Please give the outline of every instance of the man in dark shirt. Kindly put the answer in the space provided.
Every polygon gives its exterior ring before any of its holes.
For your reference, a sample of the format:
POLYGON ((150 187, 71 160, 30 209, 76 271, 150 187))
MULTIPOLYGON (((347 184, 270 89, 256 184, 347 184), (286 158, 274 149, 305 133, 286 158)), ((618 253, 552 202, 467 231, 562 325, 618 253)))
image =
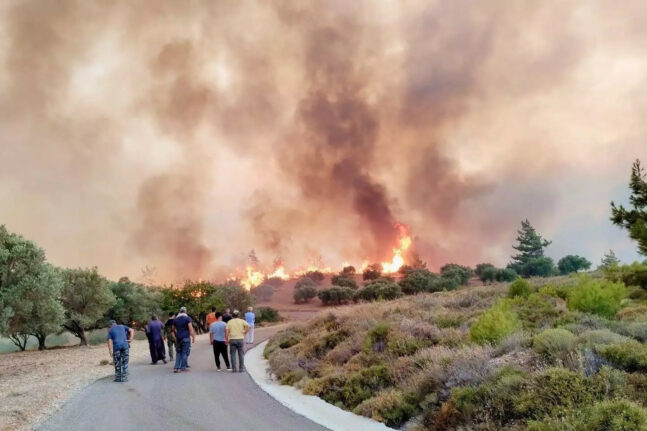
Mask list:
POLYGON ((110 328, 107 335, 107 341, 109 353, 113 360, 115 368, 115 382, 126 382, 128 379, 129 346, 131 340, 133 339, 134 333, 133 329, 123 325, 118 325, 115 320, 110 320, 110 328))
POLYGON ((230 308, 226 308, 225 311, 225 312, 222 317, 222 321, 226 323, 230 320, 232 319, 232 315, 230 311, 230 308))
POLYGON ((176 313, 170 312, 169 317, 164 326, 164 332, 167 342, 167 346, 169 355, 169 359, 172 361, 174 358, 175 345, 175 341, 172 335, 173 321, 176 313))
POLYGON ((193 327, 192 320, 187 314, 186 307, 181 307, 180 312, 174 319, 172 332, 176 342, 177 350, 176 360, 173 373, 186 372, 191 371, 187 369, 190 352, 191 343, 195 342, 196 335, 193 327))

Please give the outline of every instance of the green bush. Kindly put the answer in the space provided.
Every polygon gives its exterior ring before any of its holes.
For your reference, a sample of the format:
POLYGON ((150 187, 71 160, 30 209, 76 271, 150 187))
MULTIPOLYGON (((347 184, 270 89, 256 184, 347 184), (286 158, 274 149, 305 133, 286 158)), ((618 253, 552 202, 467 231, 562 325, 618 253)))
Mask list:
POLYGON ((512 298, 516 297, 520 297, 527 298, 533 291, 532 287, 528 281, 521 278, 519 278, 510 284, 508 293, 508 297, 512 298))
POLYGON ((346 287, 333 286, 333 287, 322 290, 318 292, 318 296, 324 305, 337 305, 346 303, 354 298, 354 292, 352 288, 346 287))
POLYGON ((352 289, 356 289, 359 287, 356 281, 352 278, 348 276, 342 275, 336 275, 332 277, 331 282, 333 286, 348 287, 352 289))
POLYGON ((505 268, 501 269, 498 269, 496 273, 495 274, 495 280, 499 282, 511 282, 518 278, 518 274, 517 273, 514 269, 510 268, 505 268))
POLYGON ((638 306, 633 306, 627 307, 617 312, 616 318, 620 320, 639 321, 647 321, 647 306, 643 305, 638 306))
POLYGON ((597 280, 586 277, 582 277, 575 286, 570 289, 567 303, 569 309, 595 314, 607 318, 613 318, 620 307, 622 299, 626 296, 626 287, 621 283, 615 283, 603 280, 597 280))
POLYGON ((389 389, 379 393, 375 396, 364 401, 354 409, 354 414, 362 415, 384 423, 388 426, 398 428, 410 417, 414 414, 416 408, 401 391, 393 389, 389 389))
POLYGON ((635 404, 625 400, 611 400, 598 403, 589 411, 583 429, 594 431, 606 431, 647 430, 647 411, 643 408, 635 404))
POLYGON ((647 372, 647 346, 639 342, 633 340, 624 342, 612 344, 605 347, 600 350, 601 356, 615 366, 630 372, 636 371, 647 372))
POLYGON ((626 337, 606 329, 600 329, 596 330, 584 331, 578 338, 577 342, 578 344, 587 348, 594 348, 611 344, 629 341, 629 338, 626 337))
POLYGON ((387 351, 396 356, 411 356, 421 349, 430 346, 430 341, 422 339, 409 335, 402 335, 390 338, 387 344, 387 351))
POLYGON ((372 351, 376 351, 381 352, 385 350, 387 345, 387 341, 390 330, 390 323, 386 321, 380 321, 375 324, 368 332, 364 342, 364 351, 368 352, 372 351))
POLYGON ((498 302, 488 310, 481 314, 477 320, 470 328, 470 335, 472 340, 478 343, 495 343, 519 329, 521 325, 516 314, 511 311, 509 303, 503 300, 498 302))
POLYGON ((283 320, 279 314, 278 310, 271 307, 258 307, 256 310, 256 323, 269 322, 277 322, 283 320))
POLYGON ((563 361, 574 351, 576 342, 576 337, 570 332, 564 329, 556 328, 545 330, 533 338, 533 350, 552 362, 563 361))
POLYGON ((403 296, 403 292, 398 284, 391 282, 392 283, 372 282, 374 283, 369 283, 355 293, 354 298, 357 300, 371 301, 380 300, 392 300, 403 296))
POLYGON ((264 356, 267 360, 271 354, 280 349, 287 349, 299 343, 304 338, 304 331, 302 327, 292 326, 278 332, 274 337, 272 337, 269 341, 264 350, 264 356))
POLYGON ((317 296, 318 292, 314 282, 307 278, 302 278, 295 286, 293 296, 295 303, 303 303, 308 302, 312 299, 317 296), (299 283, 303 280, 310 280, 310 282, 299 283))
POLYGON ((458 285, 467 285, 469 281, 472 277, 474 273, 472 269, 468 267, 456 264, 451 263, 445 265, 441 267, 440 272, 442 278, 449 279, 454 279, 458 285))
POLYGON ((372 397, 374 393, 389 386, 392 382, 388 367, 385 365, 376 365, 362 370, 350 376, 342 388, 342 399, 345 407, 349 409, 354 409, 362 402, 372 397))
POLYGON ((444 290, 439 275, 433 273, 425 269, 416 269, 408 271, 404 278, 400 280, 399 284, 404 294, 411 295, 422 292, 431 292, 444 290))
POLYGON ((514 309, 522 323, 524 329, 539 329, 551 326, 554 324, 562 313, 562 311, 558 309, 554 303, 560 301, 548 296, 534 293, 524 300, 517 300, 514 305, 514 309))

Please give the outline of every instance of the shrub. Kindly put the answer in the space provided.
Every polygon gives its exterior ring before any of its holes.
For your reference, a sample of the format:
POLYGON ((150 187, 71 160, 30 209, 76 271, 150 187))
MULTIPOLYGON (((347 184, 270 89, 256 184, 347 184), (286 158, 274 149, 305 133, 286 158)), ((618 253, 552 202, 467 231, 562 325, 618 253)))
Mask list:
POLYGON ((615 366, 630 372, 638 371, 643 372, 647 372, 647 346, 639 342, 633 340, 620 343, 611 344, 601 349, 600 352, 601 356, 615 366))
POLYGON ((337 305, 345 303, 353 299, 354 293, 353 289, 347 287, 343 287, 333 286, 333 287, 319 291, 318 296, 324 305, 337 305))
POLYGON ((356 407, 362 402, 372 397, 374 393, 389 386, 392 380, 387 365, 376 365, 362 370, 350 376, 342 388, 342 399, 345 407, 352 409, 356 407))
POLYGON ((363 272, 363 280, 373 280, 379 278, 381 275, 382 268, 380 264, 370 264, 363 272))
POLYGON ((271 307, 260 307, 256 309, 256 323, 269 322, 277 322, 282 320, 279 314, 278 310, 271 307))
POLYGON ((621 301, 626 295, 626 287, 621 283, 617 283, 601 280, 595 280, 588 277, 582 277, 575 286, 570 289, 567 303, 569 309, 595 314, 607 318, 613 318, 620 307, 621 301))
POLYGON ((294 289, 299 289, 307 287, 316 287, 316 283, 310 278, 306 276, 301 276, 297 281, 294 286, 294 289))
POLYGON ((516 331, 521 326, 516 314, 511 311, 508 302, 504 301, 498 301, 493 307, 481 314, 477 320, 470 328, 470 335, 472 340, 478 343, 495 343, 510 334, 516 331))
POLYGON ((514 269, 510 268, 504 268, 502 269, 498 269, 496 273, 495 274, 495 280, 499 282, 509 282, 513 281, 518 278, 518 274, 517 273, 514 269))
POLYGON ((514 309, 521 321, 525 329, 539 329, 551 326, 563 312, 556 307, 555 302, 560 301, 548 296, 545 296, 535 293, 530 295, 527 299, 519 301, 515 306, 514 309))
POLYGON ((394 283, 386 283, 374 282, 366 285, 366 286, 355 293, 354 298, 357 300, 373 301, 378 300, 392 300, 403 296, 402 290, 398 284, 394 283))
POLYGON ((494 281, 497 270, 495 266, 489 263, 481 263, 476 265, 474 272, 479 279, 485 284, 485 283, 494 281))
POLYGON ((308 271, 304 276, 309 278, 317 284, 321 283, 325 278, 324 274, 320 271, 316 270, 312 271, 308 271))
POLYGON ((389 389, 379 393, 375 396, 364 401, 354 409, 354 413, 365 416, 384 423, 388 426, 398 428, 410 417, 415 413, 416 407, 410 403, 401 391, 394 389, 389 389))
POLYGON ((582 270, 587 270, 591 267, 591 263, 585 258, 580 256, 574 255, 568 255, 558 260, 558 268, 561 274, 564 275, 568 274, 582 270))
POLYGON ((295 303, 300 303, 309 302, 313 298, 317 296, 318 292, 317 288, 313 286, 305 286, 297 288, 295 287, 294 291, 293 296, 295 303))
POLYGON ((283 285, 284 280, 279 277, 271 277, 266 280, 265 281, 263 284, 271 286, 275 288, 279 287, 283 285))
POLYGON ((337 275, 332 277, 331 281, 332 285, 337 286, 344 287, 348 287, 353 289, 357 289, 359 287, 357 283, 353 278, 343 275, 337 275))
POLYGON ((647 411, 639 406, 626 400, 610 400, 598 403, 589 411, 585 423, 584 429, 592 431, 614 431, 637 430, 647 430, 647 411))
POLYGON ((529 258, 523 263, 518 263, 510 265, 509 268, 512 269, 522 277, 531 277, 535 276, 540 277, 546 277, 557 274, 557 270, 551 258, 544 256, 536 257, 529 258))
POLYGON ((304 330, 300 327, 292 326, 278 332, 275 336, 270 339, 264 350, 264 357, 267 359, 275 352, 280 349, 287 349, 299 343, 304 338, 304 330))
POLYGON ((350 265, 343 267, 343 268, 340 274, 340 275, 351 276, 355 275, 356 273, 356 269, 354 266, 350 265))
POLYGON ((643 305, 637 306, 627 307, 621 310, 617 313, 616 318, 620 320, 637 321, 647 321, 647 306, 643 305))
POLYGON ((387 343, 387 351, 396 356, 410 356, 416 353, 420 349, 427 347, 431 344, 430 341, 418 338, 410 335, 403 334, 396 337, 391 337, 387 343))
POLYGON ((467 285, 469 281, 472 277, 474 273, 472 269, 468 267, 456 264, 451 263, 445 265, 441 267, 440 272, 442 278, 449 279, 454 279, 458 285, 467 285))
POLYGON ((442 285, 440 282, 440 276, 425 269, 421 269, 417 270, 410 270, 399 283, 403 293, 409 295, 415 294, 421 292, 431 292, 443 290, 442 285))
POLYGON ((530 284, 526 279, 519 278, 510 284, 508 293, 508 297, 512 298, 516 297, 520 297, 527 298, 533 291, 533 290, 530 284))
POLYGON ((630 265, 612 265, 604 269, 604 271, 606 278, 614 282, 622 282, 627 286, 638 286, 643 289, 647 289, 647 264, 635 262, 630 265))
POLYGON ((552 362, 562 361, 566 361, 567 357, 574 351, 576 338, 572 333, 564 329, 558 328, 544 330, 533 339, 533 350, 552 362))
POLYGON ((578 338, 577 342, 578 344, 587 348, 595 348, 599 346, 605 346, 611 344, 629 341, 629 338, 626 337, 613 332, 607 329, 600 329, 596 330, 584 331, 578 338))
POLYGON ((255 287, 250 290, 250 293, 255 296, 258 300, 268 301, 272 298, 274 291, 274 287, 268 284, 262 284, 255 287))
POLYGON ((364 344, 364 351, 368 352, 373 351, 381 352, 386 349, 387 341, 390 329, 390 322, 382 321, 376 323, 368 332, 364 344))

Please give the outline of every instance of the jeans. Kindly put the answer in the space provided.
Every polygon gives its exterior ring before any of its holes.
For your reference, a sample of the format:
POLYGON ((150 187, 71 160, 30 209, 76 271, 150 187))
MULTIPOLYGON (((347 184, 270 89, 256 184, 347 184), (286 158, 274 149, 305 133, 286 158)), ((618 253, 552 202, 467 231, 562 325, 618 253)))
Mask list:
POLYGON ((231 363, 232 371, 236 371, 236 357, 238 354, 239 365, 238 369, 242 372, 244 369, 244 339, 231 339, 229 342, 231 359, 231 363))
POLYGON ((224 341, 220 341, 214 340, 212 344, 213 344, 213 351, 216 365, 219 370, 221 367, 220 361, 220 357, 222 354, 226 368, 230 369, 230 364, 227 352, 227 346, 224 341))
POLYGON ((253 343, 254 341, 254 325, 250 325, 250 328, 246 335, 246 342, 249 343, 253 343))
POLYGON ((120 382, 126 382, 128 379, 128 372, 129 352, 129 348, 123 348, 119 349, 113 349, 113 358, 115 369, 115 381, 120 382))
POLYGON ((184 338, 177 341, 176 359, 174 369, 183 371, 187 368, 188 362, 188 358, 190 354, 191 344, 191 338, 184 338))

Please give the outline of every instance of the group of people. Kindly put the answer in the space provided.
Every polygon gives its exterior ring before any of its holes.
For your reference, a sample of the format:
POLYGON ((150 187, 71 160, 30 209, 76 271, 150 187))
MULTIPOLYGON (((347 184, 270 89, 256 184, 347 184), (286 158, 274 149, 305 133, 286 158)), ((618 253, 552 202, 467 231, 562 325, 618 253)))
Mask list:
MULTIPOLYGON (((220 356, 224 361, 224 366, 234 372, 244 372, 244 343, 252 344, 254 340, 255 315, 251 306, 241 320, 239 310, 231 312, 228 307, 224 313, 218 312, 214 306, 211 312, 207 315, 206 320, 209 331, 209 341, 213 348, 214 357, 217 370, 221 370, 220 356)), ((195 343, 196 335, 192 318, 188 315, 185 307, 181 307, 178 314, 170 313, 167 321, 163 324, 157 316, 153 315, 145 330, 149 345, 152 364, 157 364, 160 360, 166 365, 166 348, 168 348, 169 358, 172 362, 175 353, 174 373, 187 372, 191 370, 188 361, 191 349, 191 344, 195 343)), ((115 369, 115 382, 126 382, 128 378, 128 365, 130 344, 134 336, 134 330, 127 326, 118 324, 112 319, 107 336, 109 354, 113 358, 115 369)))

